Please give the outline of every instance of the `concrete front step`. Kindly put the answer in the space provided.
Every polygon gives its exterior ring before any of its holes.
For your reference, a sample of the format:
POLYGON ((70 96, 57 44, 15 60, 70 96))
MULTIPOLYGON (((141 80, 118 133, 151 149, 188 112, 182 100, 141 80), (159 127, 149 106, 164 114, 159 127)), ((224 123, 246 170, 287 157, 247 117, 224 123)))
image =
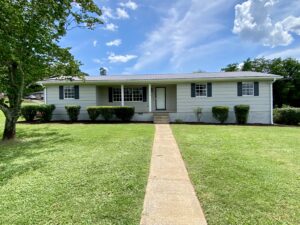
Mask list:
POLYGON ((170 122, 169 118, 169 114, 167 113, 155 113, 154 115, 153 122, 156 124, 168 124, 170 122))

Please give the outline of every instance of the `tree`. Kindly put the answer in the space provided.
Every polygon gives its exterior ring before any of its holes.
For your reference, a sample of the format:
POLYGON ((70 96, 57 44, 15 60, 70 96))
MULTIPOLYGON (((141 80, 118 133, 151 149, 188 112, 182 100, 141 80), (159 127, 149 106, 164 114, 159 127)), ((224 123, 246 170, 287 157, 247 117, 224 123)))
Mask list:
POLYGON ((273 86, 273 101, 275 106, 282 107, 284 104, 296 107, 300 107, 300 63, 298 60, 290 58, 284 59, 279 58, 271 59, 257 58, 252 60, 248 59, 244 61, 241 68, 237 70, 235 66, 239 64, 230 64, 226 67, 221 70, 224 71, 245 71, 260 72, 279 75, 283 76, 283 79, 276 81, 273 86))
POLYGON ((107 74, 107 69, 103 67, 101 67, 100 70, 100 76, 106 76, 107 74))
POLYGON ((239 64, 237 63, 232 63, 234 64, 229 64, 224 68, 221 69, 221 71, 228 72, 234 72, 239 71, 239 64))
POLYGON ((71 0, 50 0, 46 1, 40 0, 8 0, 0 2, 0 92, 6 93, 8 98, 9 104, 0 99, 0 110, 2 110, 5 116, 5 126, 3 136, 3 140, 14 139, 16 132, 16 123, 19 117, 24 88, 39 81, 50 77, 67 75, 70 76, 83 76, 79 68, 80 63, 74 59, 70 52, 70 48, 61 48, 58 43, 61 37, 65 35, 67 31, 76 27, 85 27, 92 29, 98 24, 102 23, 100 19, 101 11, 95 3, 91 0, 77 0, 76 2, 71 0))

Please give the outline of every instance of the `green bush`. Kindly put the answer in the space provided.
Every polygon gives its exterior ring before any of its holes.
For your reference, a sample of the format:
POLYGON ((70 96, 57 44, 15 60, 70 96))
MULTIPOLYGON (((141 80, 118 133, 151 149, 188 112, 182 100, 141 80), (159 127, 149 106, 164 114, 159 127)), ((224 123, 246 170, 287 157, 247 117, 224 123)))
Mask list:
POLYGON ((40 106, 36 105, 26 105, 21 107, 21 115, 24 117, 25 121, 30 122, 34 121, 35 116, 36 117, 38 109, 39 109, 38 107, 40 106))
POLYGON ((124 106, 125 107, 119 106, 92 106, 87 108, 87 111, 89 115, 89 118, 93 121, 95 121, 98 117, 100 115, 105 119, 103 120, 108 121, 110 120, 115 116, 119 119, 123 121, 130 121, 132 118, 134 114, 134 107, 130 107, 124 106))
POLYGON ((300 108, 294 108, 291 107, 287 108, 278 108, 274 109, 273 113, 274 117, 274 122, 280 124, 294 125, 298 125, 300 122, 300 108))
POLYGON ((70 121, 74 122, 78 120, 78 117, 80 113, 81 106, 77 105, 67 105, 69 106, 65 106, 65 108, 68 114, 70 121))
POLYGON ((50 122, 52 118, 53 111, 55 110, 55 105, 50 104, 52 105, 42 104, 44 105, 40 105, 38 106, 38 110, 40 117, 40 121, 43 122, 50 122))
POLYGON ((224 123, 227 119, 228 117, 229 107, 225 106, 214 106, 212 109, 213 117, 221 123, 224 123))
POLYGON ((236 118, 237 123, 240 124, 246 124, 248 120, 249 113, 250 107, 249 105, 236 105, 235 107, 234 105, 234 110, 236 118))
POLYGON ((131 120, 134 115, 135 110, 134 107, 117 107, 113 110, 115 110, 115 114, 117 118, 125 122, 127 122, 131 120))
POLYGON ((114 107, 108 106, 101 106, 97 109, 99 110, 99 114, 103 117, 105 121, 108 121, 112 119, 114 115, 114 107))
POLYGON ((100 114, 100 112, 99 107, 95 106, 93 107, 88 107, 87 110, 90 120, 95 121, 96 121, 100 114))

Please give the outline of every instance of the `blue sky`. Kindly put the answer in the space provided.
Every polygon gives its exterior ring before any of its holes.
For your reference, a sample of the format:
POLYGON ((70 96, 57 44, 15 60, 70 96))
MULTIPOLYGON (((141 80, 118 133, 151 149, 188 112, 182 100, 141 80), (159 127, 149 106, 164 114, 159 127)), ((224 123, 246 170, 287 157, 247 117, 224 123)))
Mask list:
MULTIPOLYGON (((217 0, 211 1, 201 0, 95 0, 96 4, 103 10, 103 17, 104 25, 97 26, 95 30, 82 29, 78 28, 70 31, 61 41, 61 45, 65 47, 72 47, 71 53, 83 63, 82 70, 92 76, 99 76, 99 68, 105 66, 108 70, 108 74, 136 74, 193 72, 199 70, 210 72, 218 71, 229 63, 240 62, 249 57, 253 58, 263 56, 268 58, 281 57, 292 57, 300 59, 300 0, 217 0)), ((73 4, 75 8, 81 6, 73 4)))

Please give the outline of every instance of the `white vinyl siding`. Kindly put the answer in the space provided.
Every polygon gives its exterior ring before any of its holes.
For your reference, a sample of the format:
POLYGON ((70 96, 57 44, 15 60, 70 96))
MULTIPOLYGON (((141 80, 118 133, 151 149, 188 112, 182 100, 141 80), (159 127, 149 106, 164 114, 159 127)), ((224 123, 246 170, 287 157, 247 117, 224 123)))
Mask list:
POLYGON ((73 99, 75 98, 67 99, 59 99, 59 86, 48 86, 46 87, 47 95, 45 101, 49 104, 53 104, 57 107, 56 108, 53 114, 53 120, 67 120, 68 118, 65 108, 66 105, 80 105, 81 107, 80 116, 79 114, 79 119, 82 120, 88 119, 88 115, 86 109, 89 106, 95 106, 96 104, 96 86, 94 85, 79 85, 79 87, 80 99, 73 99))
POLYGON ((246 104, 250 105, 250 118, 249 122, 266 123, 270 123, 270 81, 263 81, 259 82, 260 93, 259 96, 250 96, 246 98, 241 98, 237 96, 237 82, 212 82, 213 89, 212 98, 195 98, 191 97, 191 83, 177 84, 177 112, 194 117, 193 113, 195 108, 201 107, 203 110, 203 114, 206 114, 208 116, 202 118, 207 122, 216 122, 212 117, 211 110, 213 106, 223 105, 230 107, 230 115, 229 122, 235 122, 234 118, 233 107, 239 104, 246 104), (261 120, 253 118, 257 115, 261 115, 261 120))

